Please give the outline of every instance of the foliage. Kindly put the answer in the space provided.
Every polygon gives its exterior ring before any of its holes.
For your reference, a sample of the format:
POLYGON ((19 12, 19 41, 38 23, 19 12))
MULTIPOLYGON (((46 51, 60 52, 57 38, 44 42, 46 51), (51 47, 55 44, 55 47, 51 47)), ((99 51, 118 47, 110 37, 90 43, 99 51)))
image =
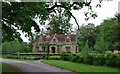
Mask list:
POLYGON ((87 51, 91 50, 95 50, 101 52, 101 53, 108 50, 112 50, 113 46, 119 46, 120 42, 120 31, 119 33, 120 27, 119 20, 118 20, 120 16, 120 14, 116 14, 115 17, 104 20, 101 24, 95 27, 94 24, 90 23, 87 25, 82 25, 78 31, 77 31, 78 33, 79 38, 78 36, 77 41, 77 42, 79 50, 86 49, 87 49, 87 51), (89 47, 87 47, 85 46, 88 44, 89 47), (87 42, 87 44, 85 43, 87 42))
POLYGON ((7 42, 7 41, 3 43, 2 44, 2 52, 4 53, 9 52, 10 53, 15 52, 13 53, 18 52, 31 52, 31 48, 27 43, 23 42, 20 43, 18 40, 14 40, 14 41, 7 42))
POLYGON ((120 34, 119 30, 120 30, 119 22, 118 20, 120 16, 119 14, 116 14, 115 17, 104 20, 101 24, 96 27, 95 28, 94 24, 90 23, 89 24, 84 26, 83 24, 80 28, 80 30, 78 30, 78 34, 79 36, 77 40, 78 46, 80 50, 84 49, 86 46, 86 41, 89 47, 87 51, 91 50, 89 49, 95 50, 101 52, 103 52, 107 50, 111 50, 113 46, 119 46, 120 40, 119 41, 120 37, 119 34, 120 34))
MULTIPOLYGON (((95 43, 95 40, 96 40, 96 28, 95 28, 95 25, 91 23, 89 23, 88 25, 86 25, 85 26, 83 25, 80 27, 80 30, 78 30, 78 33, 80 33, 80 36, 78 37, 78 41, 77 41, 78 42, 79 48, 82 48, 80 50, 84 49, 84 47, 86 47, 86 42, 87 42, 89 48, 93 47, 95 43)), ((79 35, 79 34, 78 34, 79 35)))
POLYGON ((0 44, 0 52, 2 52, 2 44, 0 44))
POLYGON ((82 48, 81 53, 85 53, 85 54, 89 52, 90 50, 90 49, 88 45, 88 41, 86 41, 85 46, 82 48))
POLYGON ((50 20, 51 19, 48 24, 48 25, 52 30, 52 34, 56 34, 54 33, 59 34, 69 34, 73 31, 71 30, 72 28, 72 24, 68 22, 70 21, 69 17, 64 16, 66 15, 66 14, 65 10, 63 10, 59 8, 57 11, 58 11, 58 15, 57 13, 55 14, 51 14, 48 16, 51 16, 50 20))
POLYGON ((116 42, 112 45, 115 46, 120 46, 120 42, 116 42))
POLYGON ((77 62, 79 57, 80 57, 79 54, 76 54, 76 56, 71 57, 71 61, 73 62, 77 62))
MULTIPOLYGON (((39 18, 39 21, 41 25, 45 25, 45 21, 48 20, 49 20, 49 16, 51 13, 55 13, 56 15, 56 7, 63 8, 62 10, 65 10, 65 17, 68 17, 70 19, 72 17, 74 18, 77 25, 78 27, 79 25, 76 20, 76 19, 73 15, 71 11, 74 10, 79 10, 85 7, 88 7, 89 10, 86 12, 86 16, 87 20, 92 17, 94 18, 97 17, 96 13, 92 10, 92 6, 91 5, 92 1, 83 1, 85 0, 78 2, 45 2, 47 3, 43 2, 6 2, 2 2, 2 30, 3 42, 6 41, 11 41, 16 39, 14 38, 18 38, 21 42, 20 33, 17 31, 20 30, 24 33, 26 34, 26 36, 33 38, 33 35, 31 31, 32 30, 32 26, 36 32, 40 32, 40 28, 35 21, 35 19, 39 18), (89 15, 91 16, 88 16, 89 15)), ((101 0, 99 4, 99 6, 97 3, 97 7, 100 7, 101 0)))
POLYGON ((112 48, 112 46, 117 45, 119 44, 120 40, 120 35, 119 37, 120 31, 119 33, 120 27, 119 28, 120 24, 118 22, 118 17, 120 17, 120 15, 118 14, 116 15, 115 16, 115 17, 104 20, 104 22, 100 23, 102 24, 96 27, 97 31, 97 37, 95 47, 96 50, 100 51, 111 50, 112 48))
POLYGON ((113 68, 101 66, 96 66, 88 65, 80 63, 76 63, 68 61, 56 60, 44 60, 41 62, 48 64, 59 67, 60 68, 62 68, 70 70, 76 72, 80 72, 82 74, 90 74, 97 73, 98 74, 99 71, 101 73, 99 74, 103 73, 102 74, 117 74, 118 72, 118 68, 113 68), (115 72, 116 72, 117 73, 115 73, 115 72))
POLYGON ((84 54, 84 53, 73 55, 74 54, 65 55, 64 53, 64 56, 61 56, 61 60, 70 61, 80 63, 88 64, 92 65, 105 66, 115 67, 120 68, 120 55, 119 54, 107 53, 102 53, 90 52, 92 53, 88 53, 84 54))
POLYGON ((5 58, 7 59, 20 60, 26 60, 24 59, 28 60, 32 60, 31 61, 33 60, 37 60, 41 58, 38 56, 33 56, 29 57, 28 55, 26 56, 13 56, 9 55, 5 58))
POLYGON ((32 36, 31 28, 34 27, 35 31, 39 32, 40 31, 39 27, 34 20, 35 16, 38 16, 41 20, 42 18, 41 23, 42 21, 42 20, 46 19, 48 14, 47 12, 48 11, 44 9, 45 7, 45 3, 40 2, 40 3, 33 2, 27 3, 29 2, 12 2, 6 3, 8 2, 3 2, 2 5, 2 30, 3 34, 2 32, 3 39, 1 40, 6 41, 6 40, 8 41, 15 40, 15 38, 19 38, 17 39, 21 40, 20 35, 20 33, 16 30, 23 30, 21 31, 27 33, 28 36, 32 36))
POLYGON ((94 48, 96 51, 102 52, 101 53, 107 50, 108 50, 109 46, 110 43, 106 41, 105 41, 103 37, 101 37, 101 39, 96 41, 96 45, 95 43, 94 48))
POLYGON ((73 55, 74 54, 68 53, 62 53, 61 56, 61 60, 70 61, 71 61, 71 59, 73 55))
POLYGON ((60 56, 50 56, 49 55, 48 60, 60 60, 60 56))

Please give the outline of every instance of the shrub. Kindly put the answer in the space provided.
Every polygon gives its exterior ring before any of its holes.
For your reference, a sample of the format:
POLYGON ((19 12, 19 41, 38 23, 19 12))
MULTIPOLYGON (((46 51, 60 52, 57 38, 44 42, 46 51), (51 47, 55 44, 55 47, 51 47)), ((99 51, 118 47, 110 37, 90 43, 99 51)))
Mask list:
POLYGON ((92 54, 88 54, 84 59, 84 62, 87 64, 93 64, 93 59, 94 61, 93 56, 92 54))
POLYGON ((49 56, 48 59, 51 60, 60 60, 60 56, 49 56))
POLYGON ((61 58, 59 59, 67 61, 72 61, 73 55, 74 54, 68 53, 62 53, 61 56, 61 58))
POLYGON ((75 55, 69 54, 64 54, 64 57, 62 54, 61 58, 62 60, 75 62, 80 63, 90 64, 93 65, 104 66, 117 67, 119 67, 120 69, 120 54, 116 54, 106 53, 100 53, 102 54, 98 53, 90 53, 88 54, 79 54, 75 55))
MULTIPOLYGON (((62 53, 60 59, 62 60, 75 62, 79 63, 83 63, 88 64, 102 66, 107 66, 120 68, 120 54, 106 53, 102 53, 93 52, 89 53, 85 53, 77 54, 74 55, 70 53, 62 53)), ((54 56, 55 57, 51 57, 51 59, 56 59, 57 61, 58 58, 54 56)))
POLYGON ((106 54, 106 56, 105 56, 107 60, 105 61, 105 65, 108 66, 115 67, 119 67, 120 65, 120 55, 118 54, 106 54))
POLYGON ((83 56, 81 54, 76 62, 79 63, 83 63, 83 56))
POLYGON ((73 62, 77 62, 77 61, 80 56, 81 55, 74 55, 71 60, 73 62))

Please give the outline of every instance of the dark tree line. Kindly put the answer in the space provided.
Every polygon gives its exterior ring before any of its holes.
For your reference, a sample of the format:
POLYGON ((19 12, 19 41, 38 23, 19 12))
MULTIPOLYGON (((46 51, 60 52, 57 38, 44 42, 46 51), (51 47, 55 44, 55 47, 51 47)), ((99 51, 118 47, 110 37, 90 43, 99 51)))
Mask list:
POLYGON ((1 48, 2 46, 2 53, 6 54, 7 53, 19 53, 24 52, 22 53, 27 52, 32 52, 32 45, 28 43, 24 42, 19 42, 18 40, 14 40, 14 41, 7 42, 7 41, 3 43, 2 42, 1 48))
POLYGON ((78 32, 80 33, 80 37, 78 39, 78 43, 80 47, 80 48, 84 49, 86 45, 86 42, 88 46, 94 50, 96 50, 100 52, 102 52, 108 50, 112 50, 114 46, 120 46, 120 21, 119 23, 120 18, 120 14, 116 14, 115 17, 107 19, 106 19, 99 25, 95 27, 94 24, 90 24, 83 26, 81 26, 79 31, 78 32))

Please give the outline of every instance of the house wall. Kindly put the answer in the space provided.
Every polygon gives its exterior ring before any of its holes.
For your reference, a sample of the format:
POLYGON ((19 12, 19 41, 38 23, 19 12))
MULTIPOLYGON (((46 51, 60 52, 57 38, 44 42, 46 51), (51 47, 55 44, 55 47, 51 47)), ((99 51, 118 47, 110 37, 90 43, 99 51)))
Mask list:
POLYGON ((55 47, 55 53, 57 53, 57 46, 56 45, 51 45, 49 48, 51 54, 52 52, 52 47, 55 47))
POLYGON ((66 52, 65 47, 65 45, 62 45, 60 51, 61 52, 66 52))
POLYGON ((66 49, 66 47, 70 47, 70 52, 72 53, 76 53, 76 45, 63 45, 61 49, 61 52, 67 52, 66 49))
POLYGON ((76 45, 74 43, 71 47, 71 51, 72 53, 76 53, 77 52, 76 49, 76 45))
POLYGON ((42 51, 42 46, 39 46, 39 47, 38 51, 42 51))
POLYGON ((116 50, 114 50, 113 53, 120 53, 120 51, 116 50))
MULTIPOLYGON (((76 50, 76 43, 75 42, 71 42, 71 43, 61 43, 63 45, 57 46, 57 45, 52 45, 49 47, 50 53, 52 53, 52 47, 55 47, 55 53, 60 53, 60 52, 68 52, 66 51, 66 47, 70 47, 70 51, 71 53, 76 53, 78 51, 76 50)), ((38 46, 38 45, 33 45, 33 52, 36 52, 36 51, 43 51, 43 48, 42 48, 43 46, 41 46, 40 45, 38 46), (39 49, 36 49, 36 47, 39 47, 39 49)), ((47 50, 47 47, 45 47, 45 50, 47 50)), ((60 43, 59 43, 60 44, 60 43)))
MULTIPOLYGON (((66 47, 70 47, 70 51, 71 53, 75 53, 79 51, 76 49, 77 45, 76 41, 70 42, 72 41, 68 42, 59 42, 57 39, 56 42, 52 42, 54 41, 52 40, 51 39, 50 44, 56 44, 54 45, 49 46, 50 53, 52 53, 52 47, 55 47, 55 53, 63 52, 67 52, 66 49, 66 47), (58 44, 59 46, 57 46, 58 44), (60 44, 61 45, 59 45, 59 44, 60 44)), ((33 52, 36 51, 43 51, 43 48, 42 47, 44 46, 38 45, 35 43, 33 45, 33 52), (39 49, 36 49, 36 47, 39 47, 39 49)), ((44 49, 47 50, 47 47, 44 49)))
POLYGON ((33 44, 33 48, 32 51, 35 52, 36 50, 36 48, 33 44))

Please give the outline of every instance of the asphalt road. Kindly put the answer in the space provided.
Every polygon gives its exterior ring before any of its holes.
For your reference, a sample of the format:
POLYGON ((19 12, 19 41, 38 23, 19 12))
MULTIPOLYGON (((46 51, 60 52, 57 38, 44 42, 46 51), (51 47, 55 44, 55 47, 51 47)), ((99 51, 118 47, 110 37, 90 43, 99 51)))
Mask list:
POLYGON ((17 68, 23 72, 26 72, 28 74, 28 72, 31 73, 35 73, 33 74, 37 73, 41 74, 40 73, 44 74, 43 73, 49 74, 47 73, 52 74, 57 74, 55 73, 64 74, 68 74, 66 73, 71 74, 77 74, 68 70, 62 69, 52 66, 45 64, 41 62, 39 61, 41 60, 30 62, 20 61, 12 60, 2 59, 2 62, 6 63, 17 68))

